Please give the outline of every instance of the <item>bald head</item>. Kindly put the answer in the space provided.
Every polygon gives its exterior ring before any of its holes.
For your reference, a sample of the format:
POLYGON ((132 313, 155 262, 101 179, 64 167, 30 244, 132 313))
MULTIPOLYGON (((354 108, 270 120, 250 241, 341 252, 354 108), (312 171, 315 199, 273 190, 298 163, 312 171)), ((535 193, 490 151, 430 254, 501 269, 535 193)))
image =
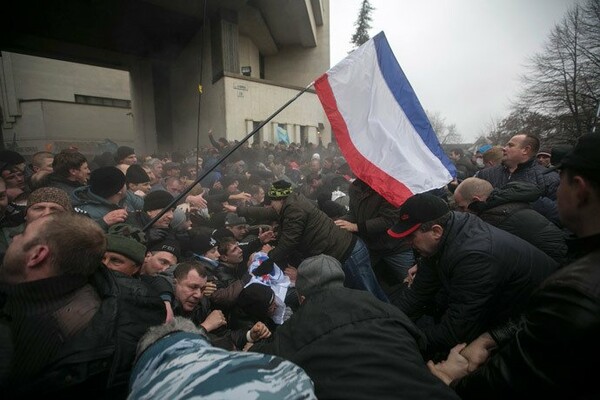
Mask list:
POLYGON ((485 201, 493 190, 492 184, 485 180, 474 177, 470 177, 461 182, 455 190, 454 195, 455 202, 458 208, 462 211, 468 211, 468 206, 475 201, 485 201))

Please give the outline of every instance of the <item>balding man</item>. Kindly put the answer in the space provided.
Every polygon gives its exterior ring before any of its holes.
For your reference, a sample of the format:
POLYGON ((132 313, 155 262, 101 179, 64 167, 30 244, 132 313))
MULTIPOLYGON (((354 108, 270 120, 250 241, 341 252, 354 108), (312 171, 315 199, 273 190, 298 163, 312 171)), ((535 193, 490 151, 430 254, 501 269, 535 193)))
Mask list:
POLYGON ((540 189, 532 184, 525 182, 510 182, 502 188, 494 189, 488 181, 473 177, 465 180, 457 187, 454 193, 455 203, 460 210, 474 213, 486 222, 521 238, 543 251, 557 262, 561 263, 566 255, 567 250, 565 233, 541 214, 531 208, 530 203, 536 201, 540 195, 540 189))
POLYGON ((112 276, 100 263, 107 244, 104 233, 93 220, 81 215, 62 213, 41 217, 29 223, 23 233, 15 236, 6 253, 0 272, 0 355, 0 385, 5 398, 36 397, 40 394, 58 398, 80 393, 107 395, 107 390, 117 390, 113 394, 124 396, 137 341, 148 327, 164 321, 164 310, 161 320, 144 321, 139 309, 133 310, 127 299, 122 298, 120 289, 112 276))

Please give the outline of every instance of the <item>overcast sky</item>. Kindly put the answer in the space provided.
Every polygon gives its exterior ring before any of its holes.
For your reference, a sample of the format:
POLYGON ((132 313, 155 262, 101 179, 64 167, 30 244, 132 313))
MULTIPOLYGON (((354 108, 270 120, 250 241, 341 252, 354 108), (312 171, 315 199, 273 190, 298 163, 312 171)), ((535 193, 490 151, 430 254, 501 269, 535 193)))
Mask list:
MULTIPOLYGON (((562 19, 568 9, 581 0, 369 0, 373 7, 371 37, 379 32, 384 31, 398 61, 425 109, 432 112, 439 112, 447 123, 455 123, 465 142, 472 142, 493 118, 497 120, 507 115, 511 100, 518 93, 520 86, 519 76, 524 73, 528 57, 541 50, 552 27, 562 19)), ((362 0, 330 0, 331 66, 345 57, 351 48, 350 39, 355 30, 354 26, 362 0)))

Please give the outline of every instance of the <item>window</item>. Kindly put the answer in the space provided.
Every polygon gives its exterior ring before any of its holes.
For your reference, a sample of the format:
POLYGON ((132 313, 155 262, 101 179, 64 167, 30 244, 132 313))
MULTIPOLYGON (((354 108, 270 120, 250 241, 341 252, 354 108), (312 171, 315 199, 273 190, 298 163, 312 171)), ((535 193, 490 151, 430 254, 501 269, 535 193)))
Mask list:
POLYGON ((109 106, 123 108, 131 108, 131 101, 129 100, 109 98, 83 95, 75 94, 75 103, 95 105, 109 106))

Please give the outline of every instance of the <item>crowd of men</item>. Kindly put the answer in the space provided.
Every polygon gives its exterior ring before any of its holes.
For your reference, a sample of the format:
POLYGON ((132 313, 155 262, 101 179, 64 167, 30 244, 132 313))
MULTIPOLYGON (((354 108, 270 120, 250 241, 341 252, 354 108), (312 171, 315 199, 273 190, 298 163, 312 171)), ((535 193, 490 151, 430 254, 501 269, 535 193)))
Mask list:
POLYGON ((515 135, 503 146, 485 145, 470 157, 459 147, 448 152, 457 169, 457 178, 445 187, 412 196, 396 208, 353 173, 336 146, 256 143, 242 146, 218 166, 216 161, 235 144, 208 134, 212 145, 194 154, 144 157, 128 146, 89 159, 75 148, 35 154, 28 160, 14 151, 0 151, 0 310, 0 388, 10 399, 36 395, 129 398, 207 398, 356 399, 379 398, 520 398, 533 394, 547 398, 599 398, 600 390, 593 381, 600 329, 600 150, 600 134, 583 135, 573 148, 540 149, 540 139, 527 133, 515 135))

